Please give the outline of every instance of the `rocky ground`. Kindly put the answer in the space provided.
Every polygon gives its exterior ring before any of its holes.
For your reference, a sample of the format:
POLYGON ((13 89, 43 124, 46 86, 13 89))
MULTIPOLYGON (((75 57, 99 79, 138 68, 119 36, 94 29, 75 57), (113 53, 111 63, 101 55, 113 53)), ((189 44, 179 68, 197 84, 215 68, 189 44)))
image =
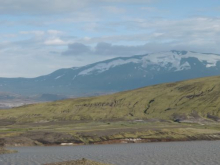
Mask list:
POLYGON ((7 150, 1 147, 0 148, 0 154, 7 154, 16 153, 16 151, 11 150, 7 150))

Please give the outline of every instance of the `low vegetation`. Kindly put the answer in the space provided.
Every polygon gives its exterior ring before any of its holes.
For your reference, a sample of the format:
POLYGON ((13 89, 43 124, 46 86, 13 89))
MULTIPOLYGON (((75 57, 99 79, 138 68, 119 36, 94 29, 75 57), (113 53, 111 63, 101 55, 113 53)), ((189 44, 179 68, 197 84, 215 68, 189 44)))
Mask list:
POLYGON ((220 126, 219 122, 220 118, 220 76, 216 77, 209 77, 173 83, 157 85, 152 86, 105 96, 71 99, 60 101, 22 106, 22 107, 5 110, 0 110, 0 139, 6 146, 15 145, 47 145, 62 144, 66 145, 71 144, 85 144, 114 143, 147 142, 152 141, 200 140, 213 140, 220 139, 220 126))
POLYGON ((7 154, 16 153, 17 151, 12 150, 8 150, 4 148, 0 147, 0 154, 7 154))
POLYGON ((192 121, 202 119, 212 120, 217 121, 220 116, 220 99, 219 95, 220 91, 220 77, 209 77, 205 78, 197 79, 187 81, 165 84, 152 86, 110 95, 95 97, 72 99, 48 103, 34 104, 8 110, 0 110, 0 120, 9 120, 19 123, 24 123, 33 122, 38 123, 58 121, 86 121, 121 120, 143 120, 147 119, 174 120, 190 120, 192 121))

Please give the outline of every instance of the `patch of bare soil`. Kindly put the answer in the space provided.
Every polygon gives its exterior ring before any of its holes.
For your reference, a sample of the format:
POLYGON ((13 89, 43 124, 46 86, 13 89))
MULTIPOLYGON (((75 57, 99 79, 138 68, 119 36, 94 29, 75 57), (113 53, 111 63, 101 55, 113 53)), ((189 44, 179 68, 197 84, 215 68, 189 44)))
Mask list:
POLYGON ((81 144, 82 142, 71 135, 66 133, 45 132, 28 132, 16 136, 0 138, 0 144, 2 144, 2 146, 35 146, 46 145, 44 146, 53 145, 59 145, 63 143, 68 143, 81 144))
POLYGON ((2 144, 2 146, 37 146, 42 144, 38 142, 26 137, 15 136, 13 137, 9 137, 1 138, 0 140, 0 144, 2 144))
POLYGON ((77 139, 71 135, 66 133, 49 132, 29 132, 31 133, 26 133, 21 135, 21 136, 26 137, 33 140, 38 142, 44 145, 58 145, 62 143, 82 143, 82 141, 77 139))

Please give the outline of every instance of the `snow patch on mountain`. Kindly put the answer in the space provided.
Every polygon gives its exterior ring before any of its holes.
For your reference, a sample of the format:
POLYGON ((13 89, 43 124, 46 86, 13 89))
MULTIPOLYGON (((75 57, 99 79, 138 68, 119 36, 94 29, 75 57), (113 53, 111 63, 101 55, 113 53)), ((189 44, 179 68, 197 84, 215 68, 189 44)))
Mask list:
POLYGON ((133 58, 131 59, 125 60, 121 59, 115 60, 108 63, 100 63, 88 69, 82 71, 77 75, 87 75, 91 74, 95 71, 98 71, 96 72, 101 73, 110 69, 111 68, 121 65, 129 63, 139 63, 140 61, 140 59, 137 59, 133 58))
POLYGON ((88 67, 80 72, 78 75, 90 75, 96 73, 101 73, 106 71, 117 66, 124 65, 124 64, 133 63, 140 64, 140 66, 144 69, 145 69, 150 66, 152 68, 149 70, 155 70, 160 71, 161 68, 163 68, 169 71, 169 70, 178 71, 187 70, 192 69, 190 65, 187 61, 183 63, 182 59, 192 58, 192 57, 197 59, 204 64, 207 68, 211 67, 215 67, 218 61, 220 61, 220 57, 219 55, 209 54, 204 54, 192 52, 186 52, 182 53, 178 51, 168 51, 170 52, 166 52, 154 53, 142 56, 142 58, 138 57, 139 58, 132 57, 129 59, 123 60, 125 59, 119 59, 113 60, 109 62, 105 62, 99 63, 95 65, 88 65, 88 67))
POLYGON ((208 63, 206 65, 207 68, 211 67, 215 67, 218 61, 220 61, 220 57, 219 55, 209 54, 205 54, 190 52, 189 52, 185 55, 181 57, 186 58, 192 57, 197 58, 200 62, 204 62, 208 63))
POLYGON ((177 70, 180 70, 183 66, 181 64, 181 56, 177 54, 174 54, 170 52, 160 52, 162 53, 150 54, 148 55, 143 57, 142 59, 143 65, 142 63, 142 67, 146 67, 150 65, 157 65, 163 68, 168 68, 166 69, 170 70, 174 68, 177 70))
POLYGON ((74 80, 77 76, 76 75, 71 79, 74 80))
POLYGON ((54 79, 56 80, 59 79, 65 75, 63 74, 63 75, 58 76, 54 79))
POLYGON ((191 67, 189 63, 187 62, 183 63, 182 66, 181 64, 179 68, 174 71, 177 71, 187 70, 191 69, 191 67))

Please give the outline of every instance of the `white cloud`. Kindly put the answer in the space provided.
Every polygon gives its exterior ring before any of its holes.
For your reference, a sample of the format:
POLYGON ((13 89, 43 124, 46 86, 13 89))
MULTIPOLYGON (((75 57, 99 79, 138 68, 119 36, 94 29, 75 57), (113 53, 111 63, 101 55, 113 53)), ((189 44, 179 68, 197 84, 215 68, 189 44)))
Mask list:
POLYGON ((15 34, 10 33, 12 34, 3 34, 2 33, 1 38, 13 38, 17 37, 17 35, 15 34))
POLYGON ((103 8, 103 9, 111 13, 116 14, 121 14, 126 12, 126 9, 125 8, 121 8, 114 6, 106 6, 104 7, 103 8))
POLYGON ((47 30, 45 31, 20 31, 19 34, 22 35, 27 35, 31 38, 29 38, 25 40, 15 42, 11 42, 10 45, 13 46, 18 46, 22 47, 23 45, 27 45, 35 47, 43 46, 42 47, 45 45, 49 46, 54 45, 54 46, 59 45, 67 45, 71 40, 67 37, 68 38, 64 40, 60 38, 67 36, 66 35, 65 32, 56 30, 47 30))
MULTIPOLYGON (((100 46, 100 44, 93 48, 91 46, 89 51, 85 53, 93 55, 96 54, 103 55, 128 56, 136 54, 143 54, 149 52, 154 52, 170 50, 174 49, 183 50, 189 50, 201 52, 214 53, 218 53, 220 50, 219 43, 220 45, 220 18, 200 17, 191 18, 180 20, 168 20, 164 19, 146 20, 133 20, 132 24, 129 22, 122 22, 120 23, 129 28, 131 25, 134 30, 141 32, 137 34, 113 35, 108 35, 99 37, 95 37, 87 39, 83 38, 76 39, 76 42, 82 43, 87 45, 105 42, 113 43, 115 45, 107 44, 100 46)), ((63 54, 76 55, 82 55, 79 49, 75 52, 71 47, 63 54)))
POLYGON ((68 44, 64 41, 58 38, 53 39, 47 40, 43 43, 46 45, 64 45, 68 44))
POLYGON ((41 36, 45 34, 45 32, 43 31, 20 31, 20 34, 29 35, 30 34, 38 36, 41 36))
POLYGON ((67 0, 0 0, 0 16, 5 19, 0 20, 1 31, 0 34, 0 76, 10 76, 15 75, 32 77, 37 75, 44 74, 59 68, 68 67, 79 66, 105 59, 120 56, 129 56, 137 54, 143 54, 151 52, 156 52, 174 49, 183 50, 190 50, 200 52, 207 52, 218 53, 220 50, 220 17, 203 17, 205 16, 183 18, 178 14, 184 12, 180 9, 179 13, 166 13, 157 4, 149 5, 147 4, 161 0, 67 0), (177 14, 177 19, 175 16, 171 18, 170 14, 177 14), (25 69, 33 67, 33 70, 25 69), (40 70, 36 71, 39 65, 40 70), (67 56, 61 56, 62 53, 67 56))
POLYGON ((61 13, 74 11, 86 5, 86 1, 70 0, 46 0, 48 1, 42 0, 37 0, 39 1, 33 0, 10 0, 4 1, 6 0, 0 0, 0 13, 3 14, 47 14, 61 13))
POLYGON ((8 14, 12 15, 21 14, 40 14, 38 15, 45 14, 54 14, 67 13, 71 13, 82 10, 84 8, 89 6, 106 5, 106 3, 112 4, 113 3, 122 3, 126 4, 131 3, 148 3, 153 2, 158 0, 107 0, 79 0, 36 0, 0 0, 0 14, 8 14))
POLYGON ((53 35, 60 35, 64 34, 64 32, 56 30, 48 30, 47 33, 53 35))
POLYGON ((20 31, 20 34, 29 35, 30 34, 38 36, 46 35, 50 35, 55 36, 66 34, 62 31, 54 30, 50 29, 52 30, 42 31, 20 31))
POLYGON ((105 60, 112 57, 102 57, 94 55, 95 56, 86 56, 86 55, 82 57, 67 56, 65 57, 60 55, 61 51, 56 47, 58 46, 52 47, 53 46, 45 47, 47 48, 41 46, 39 47, 25 47, 23 48, 17 45, 11 45, 10 43, 6 43, 10 45, 8 45, 3 45, 8 47, 10 46, 10 49, 0 49, 0 77, 34 77, 42 75, 48 74, 58 69, 62 68, 66 68, 82 66, 87 64, 92 63, 97 61, 97 59, 101 60, 105 60), (86 61, 83 59, 87 59, 86 61))
POLYGON ((159 11, 157 8, 153 7, 141 7, 141 10, 146 10, 144 11, 152 12, 159 11))

